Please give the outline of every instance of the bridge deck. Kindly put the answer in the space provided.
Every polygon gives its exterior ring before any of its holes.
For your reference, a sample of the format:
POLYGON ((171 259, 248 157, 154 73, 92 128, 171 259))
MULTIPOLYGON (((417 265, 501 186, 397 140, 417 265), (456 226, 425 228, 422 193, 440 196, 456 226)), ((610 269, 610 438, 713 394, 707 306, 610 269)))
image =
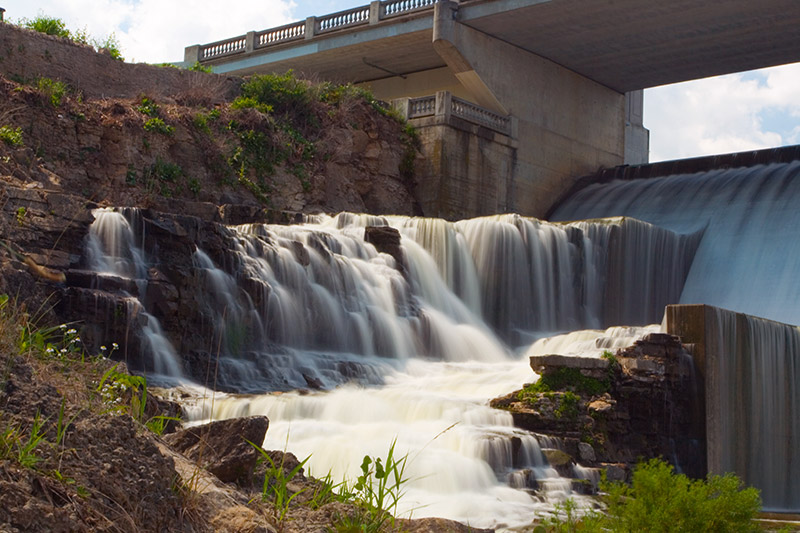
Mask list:
MULTIPOLYGON (((548 59, 615 90, 623 92, 710 76, 800 61, 800 3, 795 0, 727 0, 720 2, 699 2, 695 0, 665 0, 661 2, 576 0, 461 0, 457 21, 548 59)), ((233 46, 233 53, 202 59, 221 72, 244 73, 293 69, 332 80, 367 81, 444 66, 431 45, 433 0, 389 0, 318 18, 297 24, 310 32, 245 49, 245 35, 200 48, 233 46)))

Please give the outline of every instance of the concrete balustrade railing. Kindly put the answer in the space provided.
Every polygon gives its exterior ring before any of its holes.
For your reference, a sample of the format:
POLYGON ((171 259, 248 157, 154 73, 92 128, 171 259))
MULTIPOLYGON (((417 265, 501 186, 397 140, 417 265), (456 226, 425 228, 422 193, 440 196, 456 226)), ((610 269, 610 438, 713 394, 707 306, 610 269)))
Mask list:
POLYGON ((452 97, 451 114, 475 123, 480 124, 507 135, 511 135, 511 120, 509 116, 501 115, 492 111, 462 99, 456 97, 452 97))
POLYGON ((413 11, 421 10, 431 8, 436 2, 436 0, 393 0, 391 1, 381 2, 382 14, 385 17, 395 16, 413 11))
POLYGON ((363 6, 321 17, 317 19, 316 33, 323 33, 369 23, 370 15, 370 6, 363 6))
POLYGON ((324 36, 358 27, 381 23, 385 21, 406 16, 414 16, 432 10, 437 0, 376 0, 366 5, 319 17, 310 17, 305 20, 282 26, 259 31, 252 31, 247 34, 208 44, 190 46, 185 49, 184 62, 189 63, 210 61, 230 55, 264 50, 274 46, 279 46, 296 41, 312 39, 317 36, 324 36))
POLYGON ((434 116, 436 111, 436 96, 434 95, 424 97, 409 99, 408 108, 407 119, 419 118, 429 116, 434 116))
POLYGON ((477 125, 485 127, 509 137, 514 137, 514 122, 512 117, 500 114, 466 100, 453 96, 449 91, 440 91, 433 95, 422 97, 397 99, 392 102, 393 106, 408 120, 418 119, 428 117, 436 117, 436 123, 451 124, 451 117, 455 117, 477 125))
POLYGON ((201 61, 208 60, 245 51, 246 45, 246 36, 240 36, 235 38, 208 44, 201 47, 199 51, 199 56, 194 61, 201 61))
POLYGON ((256 40, 254 48, 259 48, 281 43, 302 39, 305 37, 306 27, 305 21, 302 21, 263 31, 256 33, 256 40))

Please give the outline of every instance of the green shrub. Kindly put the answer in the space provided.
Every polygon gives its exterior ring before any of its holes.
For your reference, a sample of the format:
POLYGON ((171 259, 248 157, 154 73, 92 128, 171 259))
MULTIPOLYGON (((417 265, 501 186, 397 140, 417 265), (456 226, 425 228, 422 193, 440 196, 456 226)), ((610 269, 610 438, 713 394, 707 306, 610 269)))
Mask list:
POLYGON ((146 189, 150 192, 156 192, 165 197, 172 197, 179 193, 181 189, 180 184, 180 179, 184 174, 183 170, 179 165, 165 161, 158 157, 155 162, 150 167, 146 167, 143 172, 143 178, 146 189))
POLYGON ((42 77, 37 80, 37 88, 43 95, 47 97, 53 107, 58 107, 61 105, 62 101, 68 90, 67 85, 61 81, 53 80, 49 78, 42 77))
POLYGON ((292 115, 300 119, 309 119, 312 113, 311 104, 311 94, 308 83, 295 77, 291 70, 282 75, 270 74, 254 76, 243 85, 241 96, 234 101, 234 107, 256 107, 260 109, 271 109, 283 114, 292 115))
POLYGON ((33 19, 22 19, 20 24, 24 27, 44 34, 62 37, 70 38, 71 35, 62 19, 40 15, 33 19))
POLYGON ((13 128, 9 126, 5 125, 0 127, 0 138, 6 145, 11 146, 21 146, 23 143, 23 136, 21 127, 13 128))
POLYGON ((270 114, 273 110, 272 105, 262 103, 257 99, 253 97, 249 97, 239 96, 231 104, 231 109, 237 110, 251 108, 255 109, 265 114, 270 114))
POLYGON ((157 117, 153 117, 146 121, 143 127, 145 131, 159 133, 166 135, 171 135, 174 131, 174 127, 166 124, 163 119, 157 117))
POLYGON ((604 483, 600 489, 608 494, 603 498, 608 506, 607 515, 596 518, 601 526, 624 527, 630 531, 674 532, 695 531, 759 531, 758 527, 753 521, 761 507, 759 492, 754 488, 744 488, 742 483, 733 473, 722 476, 711 475, 705 480, 691 480, 687 476, 675 473, 672 466, 659 459, 653 459, 636 467, 630 486, 620 483, 604 483))
POLYGON ((115 33, 111 32, 108 36, 101 40, 92 40, 92 46, 99 51, 104 51, 112 58, 120 61, 124 61, 122 54, 120 45, 115 33))
POLYGON ((71 39, 75 42, 91 46, 97 51, 105 51, 113 58, 122 61, 123 59, 119 43, 114 33, 112 33, 103 39, 98 39, 91 37, 86 29, 80 29, 73 32, 67 29, 66 25, 62 19, 40 15, 32 20, 28 19, 21 19, 20 24, 24 27, 42 33, 71 39))
POLYGON ((192 118, 193 126, 199 131, 208 135, 212 132, 208 123, 208 115, 201 113, 196 113, 192 118))
POLYGON ((136 107, 137 111, 138 111, 145 115, 152 117, 158 117, 160 114, 160 108, 157 103, 147 97, 141 97, 140 105, 136 107))
POLYGON ((607 506, 605 513, 591 512, 578 524, 571 518, 574 525, 573 529, 563 529, 564 522, 557 518, 546 521, 544 531, 582 531, 589 532, 612 531, 663 533, 702 532, 751 532, 762 531, 754 520, 761 507, 759 492, 754 488, 744 488, 742 483, 733 473, 722 476, 711 475, 705 480, 691 480, 687 476, 675 473, 673 467, 660 459, 653 459, 636 466, 630 485, 619 482, 601 482, 602 499, 607 506))
POLYGON ((192 66, 188 68, 188 70, 206 73, 212 73, 213 71, 212 67, 202 65, 199 61, 196 61, 192 66))

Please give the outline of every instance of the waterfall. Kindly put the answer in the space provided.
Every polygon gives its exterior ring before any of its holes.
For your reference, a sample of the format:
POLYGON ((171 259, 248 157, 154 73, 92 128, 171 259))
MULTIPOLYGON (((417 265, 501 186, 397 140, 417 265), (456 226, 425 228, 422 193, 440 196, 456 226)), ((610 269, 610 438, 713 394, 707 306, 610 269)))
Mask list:
MULTIPOLYGON (((264 413, 272 420, 265 447, 309 456, 313 474, 355 477, 364 455, 383 456, 395 437, 398 452, 408 454, 410 482, 402 511, 417 516, 445 516, 481 527, 516 527, 529 523, 535 513, 573 495, 568 480, 559 477, 544 459, 537 437, 513 428, 510 414, 487 407, 488 400, 537 379, 526 362, 515 357, 534 341, 553 332, 610 326, 623 319, 639 325, 660 321, 664 306, 678 299, 705 226, 673 231, 626 217, 568 223, 550 223, 510 214, 451 223, 440 220, 347 214, 314 216, 294 226, 251 224, 215 228, 214 249, 173 239, 201 230, 169 229, 181 225, 134 209, 97 211, 88 246, 94 270, 136 279, 142 295, 172 274, 177 292, 189 305, 197 332, 159 330, 154 317, 143 330, 159 368, 177 376, 180 370, 164 364, 180 360, 196 376, 213 376, 215 388, 249 394, 212 393, 214 400, 185 405, 191 422, 264 413), (400 233, 401 258, 382 253, 365 239, 365 226, 392 226, 400 233), (166 339, 182 343, 175 350, 166 339), (171 231, 173 241, 160 242, 171 231)), ((159 318, 170 319, 162 307, 159 318)))
MULTIPOLYGON (((121 212, 106 208, 92 210, 95 221, 91 224, 86 246, 89 265, 100 276, 114 276, 133 281, 138 286, 140 295, 145 294, 148 277, 148 267, 131 220, 137 226, 139 212, 135 209, 127 209, 121 212)), ((143 338, 142 349, 145 360, 150 360, 149 366, 158 375, 170 377, 178 377, 182 375, 179 358, 172 345, 165 336, 160 324, 156 318, 146 310, 141 301, 133 297, 125 298, 128 317, 138 317, 143 323, 139 333, 143 338)))
POLYGON ((552 508, 552 504, 573 496, 581 505, 589 505, 588 500, 572 492, 569 480, 562 478, 548 465, 534 436, 513 427, 510 413, 488 407, 485 400, 519 387, 521 380, 535 377, 525 361, 446 363, 412 359, 400 370, 388 372, 384 386, 376 389, 345 385, 325 394, 301 394, 296 392, 248 396, 220 394, 185 406, 189 418, 197 423, 207 420, 262 414, 270 418, 270 427, 264 445, 266 449, 288 449, 301 459, 311 456, 307 465, 312 475, 325 477, 329 472, 334 480, 355 479, 360 473, 359 466, 364 456, 385 457, 390 444, 395 438, 397 455, 407 457, 406 475, 409 479, 399 511, 401 515, 419 518, 431 516, 448 517, 476 527, 517 527, 529 524, 536 514, 552 508))
POLYGON ((717 473, 734 471, 748 484, 760 489, 765 508, 772 510, 795 511, 800 508, 800 392, 800 329, 708 306, 705 320, 706 336, 706 383, 708 410, 712 415, 708 420, 709 469, 717 473))
POLYGON ((632 217, 684 235, 704 229, 678 303, 703 303, 792 324, 800 324, 800 286, 797 282, 800 271, 800 214, 796 200, 800 195, 800 161, 747 168, 718 170, 701 173, 590 186, 576 194, 556 210, 553 220, 568 220, 620 216, 632 217))

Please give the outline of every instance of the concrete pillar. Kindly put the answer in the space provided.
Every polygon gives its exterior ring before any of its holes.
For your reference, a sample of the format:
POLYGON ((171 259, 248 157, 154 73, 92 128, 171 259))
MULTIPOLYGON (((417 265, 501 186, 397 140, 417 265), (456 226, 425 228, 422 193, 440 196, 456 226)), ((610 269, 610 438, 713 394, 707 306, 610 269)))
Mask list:
POLYGON ((184 58, 184 62, 191 66, 200 61, 201 49, 201 45, 193 45, 185 48, 184 58))
POLYGON ((624 163, 631 165, 645 164, 649 162, 649 132, 643 125, 643 97, 644 91, 640 90, 625 93, 625 144, 624 163))
POLYGON ((252 53, 255 49, 255 41, 256 35, 255 31, 250 31, 246 33, 245 44, 245 53, 252 53))
POLYGON ((394 109, 397 110, 401 117, 408 121, 409 117, 409 104, 410 98, 399 98, 391 101, 391 104, 394 109))
POLYGON ((369 24, 376 24, 381 20, 382 16, 382 4, 380 0, 375 0, 370 3, 369 24))
POLYGON ((452 94, 448 91, 438 91, 436 94, 436 107, 435 114, 437 123, 442 124, 448 124, 450 120, 452 108, 452 94))
POLYGON ((494 111, 517 119, 512 136, 520 141, 512 181, 508 188, 510 201, 508 208, 525 215, 543 217, 575 180, 605 167, 623 164, 625 147, 625 96, 620 93, 580 75, 553 62, 458 21, 458 3, 447 0, 435 3, 433 26, 433 46, 474 102, 494 111))
POLYGON ((305 31, 304 38, 306 39, 310 39, 314 37, 317 31, 317 22, 316 17, 311 16, 306 19, 305 27, 305 31))

